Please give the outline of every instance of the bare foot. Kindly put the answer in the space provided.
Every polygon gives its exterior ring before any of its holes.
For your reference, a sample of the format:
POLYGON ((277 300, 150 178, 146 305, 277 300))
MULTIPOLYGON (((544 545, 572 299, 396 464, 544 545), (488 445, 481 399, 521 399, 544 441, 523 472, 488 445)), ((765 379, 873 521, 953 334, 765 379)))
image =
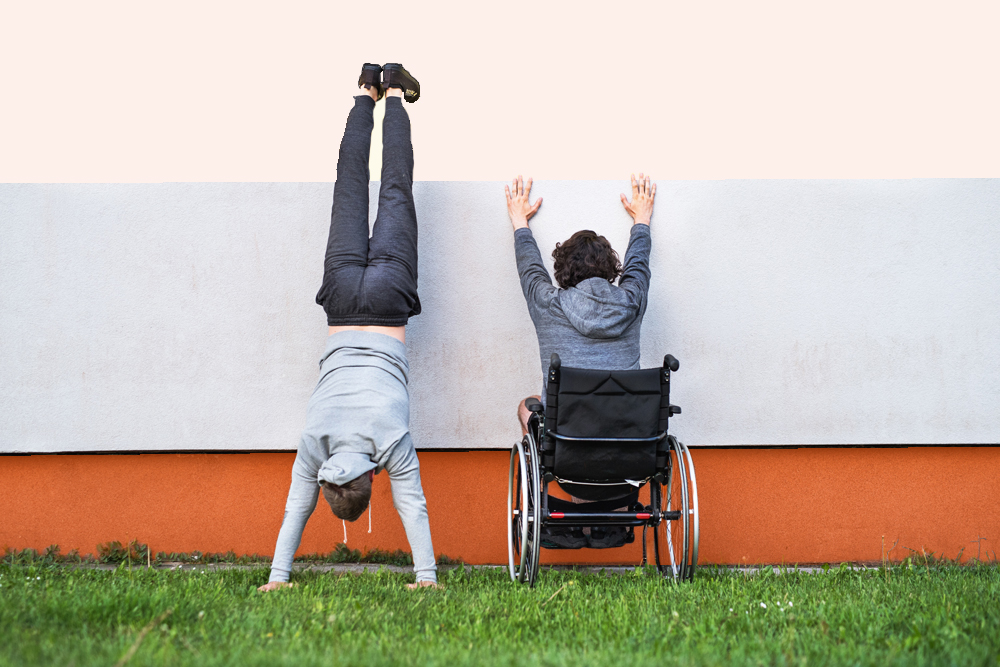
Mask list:
POLYGON ((275 590, 282 588, 290 588, 296 585, 288 582, 274 581, 261 586, 257 590, 261 592, 267 592, 275 590))
POLYGON ((390 88, 385 91, 386 96, 393 97, 398 97, 402 98, 404 95, 404 90, 397 88, 390 88))
POLYGON ((421 588, 441 588, 436 582, 426 581, 422 581, 414 583, 407 584, 407 588, 411 590, 415 590, 421 588))
POLYGON ((372 86, 366 89, 364 85, 361 85, 359 89, 360 90, 359 95, 367 95, 371 97, 374 101, 378 101, 378 92, 376 87, 372 86))

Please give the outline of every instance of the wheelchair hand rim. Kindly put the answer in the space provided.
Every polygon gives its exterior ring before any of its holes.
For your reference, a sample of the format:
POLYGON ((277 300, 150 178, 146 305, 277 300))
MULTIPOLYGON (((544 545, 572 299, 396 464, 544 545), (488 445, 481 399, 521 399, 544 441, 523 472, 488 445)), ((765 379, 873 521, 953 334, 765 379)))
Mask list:
POLYGON ((689 448, 684 443, 679 443, 684 452, 686 461, 686 470, 688 478, 688 498, 690 522, 689 526, 690 540, 689 557, 687 563, 687 580, 693 581, 695 571, 697 567, 698 557, 699 534, 700 530, 697 485, 694 463, 689 448))
POLYGON ((527 555, 527 534, 528 522, 523 518, 528 508, 528 489, 524 451, 521 443, 516 443, 511 452, 508 486, 508 559, 509 574, 514 582, 523 582, 525 578, 525 563, 527 555), (515 477, 515 461, 517 465, 518 514, 514 515, 515 477), (515 568, 515 539, 518 547, 518 563, 515 568))

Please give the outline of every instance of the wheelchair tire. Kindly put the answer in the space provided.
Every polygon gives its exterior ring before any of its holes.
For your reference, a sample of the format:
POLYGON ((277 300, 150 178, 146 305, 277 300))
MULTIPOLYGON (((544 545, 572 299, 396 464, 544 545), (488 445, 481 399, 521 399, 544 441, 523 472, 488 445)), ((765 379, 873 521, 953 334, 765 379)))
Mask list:
POLYGON ((532 510, 529 516, 533 518, 529 528, 530 548, 528 555, 531 566, 528 572, 528 584, 533 587, 538 575, 539 568, 541 547, 540 543, 541 537, 541 481, 539 457, 539 449, 532 432, 528 433, 524 438, 522 442, 530 475, 531 492, 529 496, 532 510))
POLYGON ((535 519, 538 515, 536 508, 540 505, 538 478, 538 468, 534 450, 530 438, 526 436, 522 443, 516 443, 511 452, 508 486, 508 555, 509 573, 513 581, 533 585, 538 569, 539 545, 539 522, 535 519))
POLYGON ((659 504, 661 514, 666 514, 654 531, 654 553, 657 566, 665 578, 680 582, 693 579, 697 558, 697 494, 693 474, 693 465, 689 452, 675 437, 669 436, 670 455, 668 466, 668 476, 665 485, 655 484, 652 490, 653 502, 659 504))
POLYGON ((700 534, 699 514, 698 495, 695 468, 690 451, 683 443, 678 442, 685 455, 686 469, 688 480, 688 489, 690 524, 689 529, 691 533, 687 577, 689 581, 693 581, 698 559, 699 534, 700 534))

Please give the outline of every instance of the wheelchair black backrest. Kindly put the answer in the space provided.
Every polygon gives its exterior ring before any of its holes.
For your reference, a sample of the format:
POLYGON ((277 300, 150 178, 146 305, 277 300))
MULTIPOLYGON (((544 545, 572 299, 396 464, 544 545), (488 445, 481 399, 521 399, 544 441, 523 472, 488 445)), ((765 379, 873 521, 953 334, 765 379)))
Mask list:
POLYGON ((562 367, 558 355, 553 354, 548 375, 542 464, 555 478, 602 484, 645 479, 663 470, 666 464, 666 432, 670 415, 669 396, 670 373, 666 360, 663 368, 617 371, 582 369, 562 367))

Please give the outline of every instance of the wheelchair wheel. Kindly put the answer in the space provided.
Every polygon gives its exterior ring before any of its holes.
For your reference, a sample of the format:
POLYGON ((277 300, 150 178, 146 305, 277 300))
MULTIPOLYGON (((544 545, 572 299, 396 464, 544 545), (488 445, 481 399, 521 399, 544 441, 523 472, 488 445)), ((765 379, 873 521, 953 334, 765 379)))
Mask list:
POLYGON ((697 494, 693 465, 688 449, 673 437, 669 435, 670 453, 666 485, 654 485, 652 492, 655 497, 652 502, 659 504, 662 518, 654 533, 654 552, 657 565, 664 576, 675 581, 692 580, 697 562, 698 538, 697 494))
POLYGON ((529 496, 530 509, 529 518, 530 523, 529 532, 529 543, 530 551, 528 555, 531 566, 528 575, 528 584, 533 587, 539 570, 540 554, 541 524, 540 512, 541 504, 541 483, 538 447, 533 435, 530 431, 523 440, 526 462, 530 473, 529 477, 531 489, 529 496))
POLYGON ((688 489, 690 524, 689 528, 691 536, 690 541, 687 577, 689 581, 693 581, 698 559, 699 532, 700 534, 698 496, 695 468, 690 451, 683 443, 678 442, 685 455, 686 470, 688 477, 688 489))
POLYGON ((538 469, 532 440, 527 435, 523 442, 515 444, 511 452, 508 486, 508 557, 509 573, 513 581, 533 585, 538 570, 539 550, 539 523, 536 509, 540 503, 538 478, 538 469))

